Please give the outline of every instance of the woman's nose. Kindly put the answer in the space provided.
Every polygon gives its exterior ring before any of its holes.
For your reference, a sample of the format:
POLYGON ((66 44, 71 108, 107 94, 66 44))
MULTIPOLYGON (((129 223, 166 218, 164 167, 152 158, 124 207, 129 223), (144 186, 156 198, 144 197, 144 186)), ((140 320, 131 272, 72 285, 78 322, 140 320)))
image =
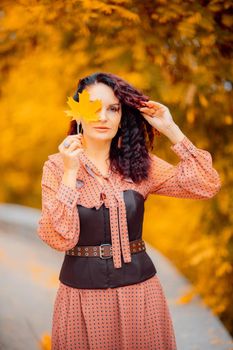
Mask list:
POLYGON ((106 114, 106 113, 105 109, 102 109, 99 114, 99 119, 102 120, 102 121, 107 119, 106 114))

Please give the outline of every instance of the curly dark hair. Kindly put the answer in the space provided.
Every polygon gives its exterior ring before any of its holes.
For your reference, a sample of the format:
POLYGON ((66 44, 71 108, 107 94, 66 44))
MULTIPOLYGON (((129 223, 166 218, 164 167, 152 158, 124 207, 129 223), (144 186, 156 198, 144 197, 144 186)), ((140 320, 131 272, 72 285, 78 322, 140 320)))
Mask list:
MULTIPOLYGON (((148 172, 150 165, 149 149, 153 150, 154 135, 160 136, 159 131, 153 128, 142 115, 138 108, 142 107, 143 101, 148 101, 149 97, 145 95, 126 81, 114 74, 110 73, 97 72, 81 79, 79 79, 77 89, 73 97, 74 101, 79 101, 79 95, 86 87, 95 83, 103 83, 112 88, 115 95, 121 104, 122 109, 121 126, 112 140, 110 148, 110 166, 112 170, 119 171, 125 178, 130 178, 136 183, 148 178, 148 172), (118 140, 121 135, 121 148, 118 147, 118 140)), ((71 120, 67 135, 77 134, 77 124, 76 120, 71 120)))

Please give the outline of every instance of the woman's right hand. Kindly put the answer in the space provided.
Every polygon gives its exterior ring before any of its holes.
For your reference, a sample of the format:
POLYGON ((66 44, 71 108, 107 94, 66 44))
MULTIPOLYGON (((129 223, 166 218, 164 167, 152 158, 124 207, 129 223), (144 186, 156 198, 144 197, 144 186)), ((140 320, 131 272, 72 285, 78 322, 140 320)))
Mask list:
POLYGON ((76 171, 79 167, 79 160, 77 156, 83 149, 83 135, 84 134, 81 133, 73 135, 68 135, 61 143, 58 148, 58 149, 62 156, 64 164, 64 171, 69 171, 73 170, 76 171), (68 143, 69 143, 69 147, 65 147, 64 144, 65 140, 67 144, 68 143))

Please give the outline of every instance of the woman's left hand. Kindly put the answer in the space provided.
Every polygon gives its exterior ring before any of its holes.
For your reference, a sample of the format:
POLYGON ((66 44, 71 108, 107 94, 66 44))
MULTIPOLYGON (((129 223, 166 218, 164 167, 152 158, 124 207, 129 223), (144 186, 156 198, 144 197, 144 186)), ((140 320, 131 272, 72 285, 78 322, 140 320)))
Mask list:
POLYGON ((174 123, 174 121, 167 106, 164 105, 160 103, 150 100, 148 101, 142 101, 141 103, 143 107, 139 108, 139 110, 147 121, 148 121, 150 125, 151 125, 160 132, 164 133, 170 125, 174 123))

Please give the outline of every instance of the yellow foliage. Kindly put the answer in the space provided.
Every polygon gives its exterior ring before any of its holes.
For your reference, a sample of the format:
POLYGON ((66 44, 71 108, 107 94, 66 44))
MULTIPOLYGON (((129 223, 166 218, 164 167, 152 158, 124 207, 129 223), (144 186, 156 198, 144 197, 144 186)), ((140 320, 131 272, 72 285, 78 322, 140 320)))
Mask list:
POLYGON ((197 12, 195 13, 186 19, 187 22, 189 23, 196 24, 200 23, 201 19, 202 21, 202 16, 200 12, 197 12))
POLYGON ((46 333, 45 332, 42 336, 40 341, 39 342, 39 348, 42 350, 51 350, 51 338, 50 334, 46 333))
POLYGON ((200 41, 203 46, 213 46, 216 40, 216 36, 214 34, 210 34, 210 35, 202 37, 201 39, 200 37, 200 41))
POLYGON ((194 24, 189 22, 190 21, 185 20, 182 22, 180 22, 177 29, 180 31, 182 37, 183 36, 189 38, 193 38, 195 35, 196 30, 194 24))
POLYGON ((141 20, 139 16, 135 13, 124 8, 120 6, 112 5, 112 7, 121 17, 133 22, 136 24, 140 24, 141 20))
POLYGON ((216 276, 219 277, 232 272, 233 268, 231 264, 228 262, 222 262, 222 264, 217 268, 216 272, 216 276))
POLYGON ((222 228, 219 236, 211 235, 206 235, 201 230, 203 225, 199 223, 202 210, 207 210, 205 202, 196 201, 181 201, 178 199, 157 197, 151 196, 146 203, 146 208, 145 223, 143 227, 143 234, 144 238, 171 259, 187 277, 189 277, 195 286, 189 291, 183 293, 177 301, 177 303, 188 303, 195 295, 199 294, 202 296, 204 303, 210 307, 214 313, 218 315, 230 308, 232 289, 229 283, 232 277, 232 267, 231 260, 228 249, 228 243, 231 239, 232 235, 232 229, 228 228, 222 228), (176 225, 171 227, 171 222, 176 222, 176 225), (188 215, 186 213, 193 213, 188 215))
POLYGON ((214 30, 214 22, 212 17, 208 16, 204 17, 202 17, 202 19, 199 24, 200 26, 201 27, 209 32, 213 32, 214 30))
POLYGON ((229 195, 226 190, 223 189, 221 195, 221 201, 219 203, 220 208, 222 213, 225 215, 227 215, 230 209, 231 201, 231 197, 230 199, 229 195))
POLYGON ((193 123, 195 119, 195 110, 192 108, 188 110, 186 116, 187 120, 190 124, 194 124, 193 123))
POLYGON ((169 85, 163 84, 163 86, 160 86, 160 93, 162 98, 165 103, 179 103, 183 101, 183 96, 185 95, 186 91, 186 85, 182 82, 181 82, 174 85, 169 85))
MULTIPOLYGON (((125 78, 126 79, 131 82, 134 86, 139 88, 140 89, 148 89, 149 87, 149 83, 147 79, 146 78, 143 82, 141 79, 141 74, 140 74, 137 72, 130 72, 126 74, 124 74, 125 78)), ((145 76, 147 76, 147 74, 145 71, 145 76)), ((123 74, 122 75, 123 77, 123 74)))
POLYGON ((221 20, 224 25, 228 27, 232 27, 233 25, 233 17, 229 15, 225 14, 223 14, 221 20))
MULTIPOLYGON (((96 58, 96 62, 99 64, 104 64, 104 62, 108 61, 115 60, 119 59, 124 52, 124 48, 120 46, 118 47, 114 47, 110 49, 112 50, 106 50, 105 54, 103 55, 98 55, 100 56, 96 58)), ((101 45, 103 44, 103 40, 102 38, 98 38, 97 40, 96 38, 96 44, 101 45)))
MULTIPOLYGON (((232 189, 232 157, 233 149, 230 131, 232 124, 231 104, 232 60, 230 50, 232 18, 228 15, 229 1, 210 1, 206 7, 194 1, 188 7, 186 2, 159 0, 154 7, 137 0, 115 0, 51 1, 21 0, 16 2, 2 1, 1 29, 0 95, 1 123, 0 151, 1 163, 1 183, 0 200, 37 207, 41 207, 41 190, 40 186, 42 166, 48 155, 58 151, 58 146, 67 134, 69 123, 63 113, 66 97, 74 93, 79 78, 97 71, 112 72, 118 74, 156 100, 167 105, 172 112, 174 120, 188 135, 194 143, 205 146, 213 155, 213 165, 220 171, 224 184, 224 190, 215 198, 205 201, 197 201, 169 198, 150 198, 146 205, 148 212, 145 217, 144 237, 172 260, 176 265, 192 282, 212 311, 224 317, 224 324, 233 332, 232 300, 233 288, 231 282, 233 277, 232 264, 233 211, 231 210, 233 194, 232 189), (229 87, 226 91, 224 83, 227 79, 229 87)), ((172 158, 172 152, 161 142, 162 158, 167 159, 172 158)), ((56 285, 56 276, 51 273, 45 281, 49 285, 56 285)), ((191 291, 180 299, 187 302, 192 298, 191 291)), ((35 277, 40 272, 28 271, 35 277)), ((174 155, 174 164, 178 161, 174 155)))
POLYGON ((182 100, 180 102, 182 103, 179 103, 183 106, 189 105, 193 105, 194 98, 197 90, 197 86, 195 84, 191 83, 187 86, 187 88, 182 100))
POLYGON ((193 287, 191 290, 185 293, 181 296, 180 297, 180 298, 176 300, 176 304, 186 304, 192 301, 192 300, 196 295, 195 289, 193 287))
POLYGON ((164 59, 162 55, 156 55, 154 59, 154 63, 160 66, 162 66, 164 63, 164 59))
POLYGON ((165 5, 165 9, 162 5, 161 7, 157 6, 153 13, 151 14, 151 18, 159 23, 163 24, 165 23, 169 23, 169 21, 174 20, 180 15, 182 14, 182 7, 174 2, 169 2, 166 0, 159 0, 160 4, 165 5))
POLYGON ((13 31, 14 30, 24 29, 26 24, 26 26, 28 26, 30 22, 32 17, 30 17, 30 9, 17 4, 14 4, 14 6, 8 6, 6 16, 1 17, 1 24, 4 28, 4 29, 8 31, 9 30, 13 31))
POLYGON ((199 93, 198 95, 200 103, 203 107, 207 107, 209 105, 208 101, 204 95, 199 93))
POLYGON ((227 116, 224 116, 224 123, 227 125, 232 125, 233 124, 233 120, 232 116, 228 115, 225 115, 227 116))
POLYGON ((206 260, 210 260, 214 257, 215 253, 214 247, 212 246, 210 246, 210 247, 195 253, 195 255, 189 260, 189 264, 192 266, 198 265, 206 260))
POLYGON ((211 11, 216 12, 220 11, 222 7, 222 5, 219 1, 219 4, 218 1, 210 1, 208 5, 208 7, 211 11))

